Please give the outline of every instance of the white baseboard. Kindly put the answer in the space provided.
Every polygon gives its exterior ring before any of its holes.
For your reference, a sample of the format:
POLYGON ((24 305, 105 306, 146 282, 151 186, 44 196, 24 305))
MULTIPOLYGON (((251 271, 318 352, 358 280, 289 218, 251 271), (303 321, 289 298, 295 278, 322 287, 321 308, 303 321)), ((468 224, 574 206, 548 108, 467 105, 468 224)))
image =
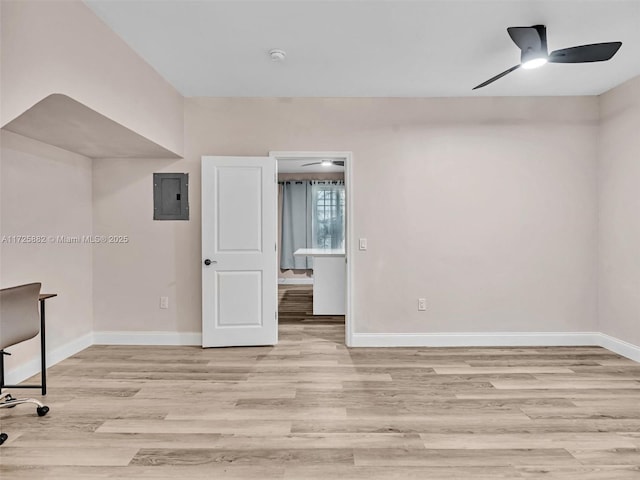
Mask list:
MULTIPOLYGON (((606 334, 595 332, 498 332, 494 333, 419 333, 415 334, 405 333, 388 334, 372 333, 353 333, 352 347, 459 347, 578 346, 600 346, 629 359, 640 362, 640 346, 634 345, 606 334)), ((86 334, 62 346, 47 351, 47 367, 52 366, 92 345, 202 345, 202 334, 198 332, 175 333, 177 332, 104 331, 86 334)), ((6 384, 17 384, 40 372, 40 357, 31 360, 7 372, 6 371, 6 384)))
MULTIPOLYGON (((58 363, 87 348, 93 344, 93 333, 88 333, 61 346, 48 350, 46 355, 47 367, 50 367, 58 363)), ((41 362, 39 354, 38 356, 13 369, 6 372, 5 384, 18 384, 39 373, 41 369, 41 362)))
POLYGON ((620 355, 640 363, 640 347, 600 332, 496 332, 494 333, 438 333, 426 334, 422 333, 414 334, 401 333, 395 334, 363 333, 353 333, 351 346, 356 347, 492 347, 527 346, 531 347, 542 346, 600 346, 620 355))
POLYGON ((304 285, 313 284, 313 278, 279 278, 278 281, 279 284, 300 285, 304 285))
POLYGON ((640 346, 635 345, 616 338, 603 333, 599 334, 600 346, 625 357, 640 363, 640 346))
POLYGON ((185 332, 151 331, 147 332, 135 331, 100 331, 94 333, 94 344, 103 345, 158 345, 189 346, 193 345, 202 346, 202 334, 199 332, 185 332))
POLYGON ((470 333, 402 333, 391 334, 369 333, 353 333, 352 340, 352 346, 357 347, 473 347, 510 346, 568 346, 599 345, 599 333, 595 332, 498 332, 485 333, 474 332, 470 333))

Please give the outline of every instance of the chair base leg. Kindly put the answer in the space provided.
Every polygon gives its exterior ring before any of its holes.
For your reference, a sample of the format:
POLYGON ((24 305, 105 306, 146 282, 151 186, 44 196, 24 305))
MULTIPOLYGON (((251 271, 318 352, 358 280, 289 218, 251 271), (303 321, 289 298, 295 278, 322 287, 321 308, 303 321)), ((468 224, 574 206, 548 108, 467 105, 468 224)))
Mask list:
POLYGON ((12 408, 20 404, 25 403, 30 403, 34 404, 39 408, 43 408, 46 406, 38 400, 31 398, 22 398, 18 399, 13 397, 10 393, 0 395, 0 408, 12 408))
MULTIPOLYGON (((37 400, 32 398, 24 399, 19 399, 13 398, 11 394, 7 393, 0 395, 0 408, 13 408, 18 405, 25 403, 31 403, 37 406, 36 410, 39 417, 41 417, 46 415, 49 411, 49 407, 43 404, 37 400)), ((8 435, 5 433, 0 433, 0 446, 8 439, 8 435)))
POLYGON ((37 413, 39 417, 45 416, 49 411, 49 407, 37 400, 32 398, 21 398, 19 399, 13 398, 10 393, 0 395, 0 408, 13 408, 18 405, 22 404, 27 403, 35 404, 37 413))

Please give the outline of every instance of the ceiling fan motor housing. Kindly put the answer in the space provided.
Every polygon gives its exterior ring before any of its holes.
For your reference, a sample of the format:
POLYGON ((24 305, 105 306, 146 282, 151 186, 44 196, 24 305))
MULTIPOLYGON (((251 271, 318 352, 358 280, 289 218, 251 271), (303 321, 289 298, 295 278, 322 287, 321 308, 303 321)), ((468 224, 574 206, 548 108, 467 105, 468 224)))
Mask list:
POLYGON ((521 63, 524 64, 529 61, 540 58, 548 58, 546 31, 546 27, 543 25, 535 25, 531 27, 535 29, 539 37, 530 46, 521 49, 521 63))
POLYGON ((530 47, 526 50, 522 50, 521 55, 521 64, 525 64, 530 61, 541 58, 548 58, 548 53, 547 55, 546 49, 542 49, 536 50, 530 47))

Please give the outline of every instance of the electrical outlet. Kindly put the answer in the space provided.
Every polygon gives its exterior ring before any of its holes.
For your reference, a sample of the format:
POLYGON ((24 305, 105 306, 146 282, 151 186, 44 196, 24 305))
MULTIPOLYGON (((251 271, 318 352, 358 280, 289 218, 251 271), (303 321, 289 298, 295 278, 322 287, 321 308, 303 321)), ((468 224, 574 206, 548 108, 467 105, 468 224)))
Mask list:
POLYGON ((367 250, 367 239, 365 238, 360 238, 359 241, 359 250, 363 251, 367 250))
POLYGON ((426 311, 427 307, 425 298, 419 298, 418 301, 418 311, 426 311))
POLYGON ((160 308, 163 309, 168 309, 169 307, 169 297, 165 296, 161 296, 160 299, 160 308))

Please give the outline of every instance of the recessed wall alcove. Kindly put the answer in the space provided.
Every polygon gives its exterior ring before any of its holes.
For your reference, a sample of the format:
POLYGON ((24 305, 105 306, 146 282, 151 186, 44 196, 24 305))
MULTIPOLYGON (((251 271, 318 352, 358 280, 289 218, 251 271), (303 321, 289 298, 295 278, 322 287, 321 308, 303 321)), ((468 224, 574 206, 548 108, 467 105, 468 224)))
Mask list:
POLYGON ((3 126, 3 129, 91 158, 141 158, 178 159, 182 157, 64 94, 52 94, 41 100, 12 121, 3 126))

